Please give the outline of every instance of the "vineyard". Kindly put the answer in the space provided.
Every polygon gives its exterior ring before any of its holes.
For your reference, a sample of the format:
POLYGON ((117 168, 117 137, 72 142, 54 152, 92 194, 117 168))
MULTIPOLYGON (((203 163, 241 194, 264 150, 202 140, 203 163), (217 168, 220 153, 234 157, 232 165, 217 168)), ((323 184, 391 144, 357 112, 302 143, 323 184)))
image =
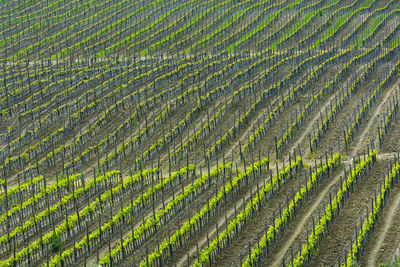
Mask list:
POLYGON ((400 259, 400 115, 400 2, 396 0, 147 0, 52 0, 1 0, 0 5, 0 266, 342 266, 374 266, 400 259))

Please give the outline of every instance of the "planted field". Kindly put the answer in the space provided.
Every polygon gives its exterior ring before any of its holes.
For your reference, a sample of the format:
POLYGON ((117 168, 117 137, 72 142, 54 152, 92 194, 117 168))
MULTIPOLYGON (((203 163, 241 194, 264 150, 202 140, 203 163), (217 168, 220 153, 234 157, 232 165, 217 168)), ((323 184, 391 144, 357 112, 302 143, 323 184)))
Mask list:
POLYGON ((207 0, 153 0, 120 0, 0 1, 0 87, 0 266, 333 266, 374 266, 391 261, 400 254, 400 143, 399 95, 400 85, 400 3, 396 0, 259 0, 255 1, 207 0))

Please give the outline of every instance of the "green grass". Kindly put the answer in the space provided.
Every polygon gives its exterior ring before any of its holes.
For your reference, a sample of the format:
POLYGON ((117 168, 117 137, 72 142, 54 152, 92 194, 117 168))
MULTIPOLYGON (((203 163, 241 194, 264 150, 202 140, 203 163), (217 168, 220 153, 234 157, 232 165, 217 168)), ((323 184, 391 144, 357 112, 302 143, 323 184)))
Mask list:
POLYGON ((374 18, 373 20, 368 27, 358 39, 357 42, 358 45, 361 46, 364 40, 374 32, 378 26, 387 15, 386 13, 383 13, 374 18))
POLYGON ((294 34, 297 30, 301 28, 310 21, 311 18, 315 15, 315 11, 311 11, 313 12, 306 13, 308 14, 305 16, 293 27, 279 40, 279 44, 287 38, 294 34))
POLYGON ((378 266, 381 267, 400 267, 400 257, 396 257, 398 258, 390 259, 385 263, 382 263, 378 266))
POLYGON ((362 7, 364 8, 369 6, 376 0, 367 0, 363 3, 362 7))
POLYGON ((348 12, 344 14, 337 19, 334 25, 329 28, 323 35, 321 39, 321 40, 325 40, 334 34, 347 20, 351 14, 353 12, 348 12))
POLYGON ((232 52, 236 46, 248 39, 257 32, 261 30, 263 28, 268 24, 278 15, 279 11, 274 11, 276 12, 271 13, 263 22, 256 27, 250 32, 248 33, 243 37, 239 40, 232 44, 228 46, 227 50, 228 52, 232 52))

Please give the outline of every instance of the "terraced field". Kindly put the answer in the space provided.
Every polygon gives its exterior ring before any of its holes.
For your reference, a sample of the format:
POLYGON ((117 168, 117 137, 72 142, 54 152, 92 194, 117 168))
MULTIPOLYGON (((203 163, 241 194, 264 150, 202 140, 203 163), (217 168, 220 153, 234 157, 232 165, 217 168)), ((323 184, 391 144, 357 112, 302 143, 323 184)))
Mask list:
POLYGON ((400 121, 399 117, 400 63, 400 2, 396 0, 188 0, 121 0, 54 0, 4 1, 0 1, 0 213, 0 266, 374 266, 391 261, 400 254, 400 121))

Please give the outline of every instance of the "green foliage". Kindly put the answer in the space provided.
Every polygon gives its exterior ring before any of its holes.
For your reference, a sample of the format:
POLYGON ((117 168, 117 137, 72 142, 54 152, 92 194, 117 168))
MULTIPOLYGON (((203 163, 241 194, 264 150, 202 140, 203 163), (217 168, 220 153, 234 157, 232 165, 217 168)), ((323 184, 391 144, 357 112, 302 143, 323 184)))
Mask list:
POLYGON ((312 12, 307 13, 298 23, 287 32, 284 36, 280 38, 279 43, 281 43, 290 37, 295 33, 301 29, 302 29, 304 25, 308 24, 313 17, 315 16, 315 12, 314 11, 310 11, 312 12))
MULTIPOLYGON (((325 232, 328 222, 332 220, 332 215, 338 208, 343 198, 344 194, 355 182, 357 176, 365 172, 368 166, 376 160, 376 150, 371 150, 368 157, 354 168, 343 181, 331 203, 328 203, 325 207, 325 214, 319 221, 315 228, 315 234, 313 231, 309 236, 308 243, 304 244, 301 251, 296 255, 295 259, 291 262, 292 266, 302 266, 305 259, 315 251, 317 245, 317 241, 320 236, 325 232)), ((354 254, 353 254, 347 258, 347 262, 351 262, 354 258, 354 254)), ((353 246, 353 252, 355 254, 355 250, 353 246)))
MULTIPOLYGON (((315 184, 320 176, 325 174, 333 169, 340 164, 340 154, 335 154, 332 158, 318 168, 309 178, 307 183, 296 193, 294 198, 287 207, 283 209, 281 217, 276 219, 274 224, 269 227, 267 231, 259 242, 257 247, 251 251, 251 255, 248 256, 243 266, 252 266, 256 265, 261 254, 263 249, 274 239, 275 233, 279 233, 281 229, 282 225, 286 224, 294 209, 301 201, 309 191, 313 189, 315 184)), ((318 248, 311 250, 311 254, 318 253, 318 248)))
MULTIPOLYGON (((323 41, 327 39, 331 36, 337 31, 338 31, 341 26, 348 21, 348 20, 351 16, 351 12, 347 12, 338 18, 332 27, 329 28, 323 35, 321 39, 323 41)), ((329 27, 330 26, 330 22, 328 22, 329 27)))
POLYGON ((365 0, 365 1, 362 6, 364 8, 369 6, 376 0, 365 0))
POLYGON ((353 259, 349 266, 352 267, 361 267, 361 266, 355 258, 354 261, 353 259))
POLYGON ((396 256, 398 257, 395 257, 390 263, 389 262, 387 266, 390 267, 400 267, 400 257, 396 256))
POLYGON ((386 13, 383 13, 374 18, 372 22, 370 23, 368 27, 358 39, 357 42, 358 46, 361 46, 366 39, 373 34, 379 25, 381 23, 382 23, 387 15, 386 13))
POLYGON ((67 178, 67 175, 66 174, 62 172, 62 173, 59 174, 58 179, 61 180, 67 178))
POLYGON ((64 245, 60 234, 58 234, 54 233, 51 238, 50 248, 51 252, 56 253, 60 251, 63 247, 63 245, 64 245))
POLYGON ((239 40, 229 46, 228 46, 227 50, 228 52, 232 52, 234 49, 234 48, 238 46, 243 42, 249 39, 257 33, 263 29, 273 21, 274 21, 275 19, 276 21, 280 11, 274 11, 276 12, 272 12, 261 24, 260 23, 257 27, 253 28, 253 30, 244 36, 239 40))
MULTIPOLYGON (((190 196, 194 192, 203 186, 211 177, 215 177, 225 170, 231 168, 233 162, 228 162, 227 164, 221 165, 213 170, 210 175, 206 174, 195 180, 192 184, 185 188, 183 192, 175 196, 175 199, 163 208, 157 211, 154 217, 148 218, 146 222, 142 224, 132 233, 128 237, 124 239, 123 243, 118 245, 100 259, 100 264, 102 265, 109 262, 111 256, 113 258, 121 252, 121 246, 125 247, 139 238, 149 229, 156 225, 160 226, 160 221, 164 215, 169 213, 172 210, 186 198, 190 196)), ((154 191, 151 187, 148 192, 143 195, 136 200, 133 205, 121 212, 113 218, 114 221, 118 221, 124 213, 129 213, 131 209, 135 209, 135 206, 140 204, 141 201, 144 201, 157 191, 159 191, 169 183, 180 175, 184 175, 186 172, 195 170, 195 165, 188 165, 189 168, 185 167, 166 178, 154 187, 154 191), (117 220, 116 216, 120 218, 117 220)), ((169 239, 164 241, 158 248, 156 252, 149 255, 149 261, 151 262, 156 258, 160 251, 164 249, 168 242, 173 242, 180 235, 181 231, 184 232, 188 231, 192 225, 197 223, 197 220, 192 219, 191 221, 184 224, 182 229, 175 232, 174 236, 169 239)), ((109 225, 103 230, 104 231, 110 227, 109 225)), ((198 217, 200 215, 194 215, 198 217)))

